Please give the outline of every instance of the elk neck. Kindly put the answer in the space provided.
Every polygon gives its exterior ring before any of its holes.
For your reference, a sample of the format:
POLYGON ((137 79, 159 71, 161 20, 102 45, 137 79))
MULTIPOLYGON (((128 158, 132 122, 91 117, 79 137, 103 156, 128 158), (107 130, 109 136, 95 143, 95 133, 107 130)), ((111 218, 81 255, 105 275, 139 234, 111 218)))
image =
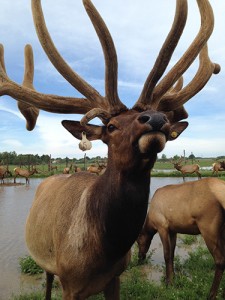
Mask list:
POLYGON ((102 234, 102 240, 104 253, 111 262, 123 256, 127 253, 136 239, 143 225, 146 216, 148 204, 150 185, 150 164, 146 167, 144 169, 136 166, 134 170, 129 169, 129 171, 121 169, 119 170, 109 163, 104 174, 99 177, 95 182, 93 186, 92 198, 89 205, 89 217, 92 215, 96 223, 96 216, 97 214, 100 228, 99 229, 102 234))

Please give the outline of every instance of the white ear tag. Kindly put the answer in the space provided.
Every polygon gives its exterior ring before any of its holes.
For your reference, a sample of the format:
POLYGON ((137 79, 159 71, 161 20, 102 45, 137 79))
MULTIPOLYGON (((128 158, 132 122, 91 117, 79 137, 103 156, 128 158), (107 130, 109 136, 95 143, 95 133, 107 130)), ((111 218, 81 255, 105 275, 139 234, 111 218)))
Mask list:
POLYGON ((90 150, 92 148, 92 144, 91 143, 86 137, 86 132, 82 132, 82 139, 80 143, 79 144, 79 148, 83 151, 90 150))

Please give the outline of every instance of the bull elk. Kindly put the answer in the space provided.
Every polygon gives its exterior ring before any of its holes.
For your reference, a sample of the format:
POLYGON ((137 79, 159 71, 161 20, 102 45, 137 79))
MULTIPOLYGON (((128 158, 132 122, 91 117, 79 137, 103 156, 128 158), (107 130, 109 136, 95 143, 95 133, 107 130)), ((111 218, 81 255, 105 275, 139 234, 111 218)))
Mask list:
POLYGON ((213 163, 212 168, 212 174, 213 176, 215 172, 218 177, 218 172, 221 171, 225 171, 225 161, 221 161, 223 162, 219 162, 213 163))
POLYGON ((22 169, 18 167, 14 169, 14 183, 16 183, 16 177, 18 176, 25 177, 26 181, 26 184, 29 184, 29 177, 34 174, 38 174, 38 173, 37 169, 33 167, 31 171, 24 169, 22 169))
POLYGON ((169 185, 158 189, 155 193, 150 203, 148 214, 142 230, 137 240, 139 248, 139 258, 144 259, 149 248, 153 237, 158 232, 162 242, 165 262, 166 266, 166 281, 168 285, 172 282, 174 271, 173 261, 176 244, 177 233, 181 233, 193 235, 201 234, 210 252, 214 259, 215 265, 215 273, 208 299, 216 299, 217 292, 222 278, 225 266, 225 255, 224 251, 225 243, 225 221, 224 217, 225 213, 225 182, 216 178, 205 178, 199 181, 188 182, 176 185, 169 185))
POLYGON ((118 67, 115 46, 106 24, 90 0, 83 0, 84 6, 92 22, 102 46, 105 60, 105 96, 101 95, 90 85, 69 67, 57 50, 46 27, 40 0, 32 0, 32 8, 35 27, 41 44, 48 57, 58 71, 66 78, 68 82, 82 94, 84 98, 65 97, 40 93, 33 88, 33 58, 31 45, 25 47, 25 78, 22 86, 15 83, 6 75, 3 58, 3 47, 1 47, 0 86, 0 95, 6 94, 18 100, 20 109, 27 120, 27 127, 30 131, 35 125, 39 109, 54 113, 72 113, 85 115, 80 121, 62 121, 63 126, 76 138, 80 139, 85 131, 88 140, 100 140, 108 146, 108 161, 106 170, 102 176, 96 176, 87 172, 63 175, 53 175, 42 182, 38 187, 33 204, 26 222, 26 242, 33 259, 47 272, 46 299, 51 299, 51 288, 54 274, 58 275, 62 285, 64 300, 85 299, 89 296, 103 291, 106 299, 119 300, 119 277, 128 264, 131 247, 135 241, 143 225, 147 210, 150 185, 150 172, 156 160, 157 153, 163 150, 167 141, 176 139, 187 127, 188 123, 183 121, 188 115, 183 105, 203 88, 213 73, 219 73, 220 67, 209 60, 207 42, 213 30, 214 23, 213 12, 208 0, 197 1, 201 17, 201 28, 185 53, 163 78, 164 72, 168 65, 185 26, 188 8, 186 0, 177 0, 175 17, 170 31, 146 80, 139 98, 130 110, 120 101, 118 93, 118 67), (182 76, 199 54, 199 67, 193 79, 184 88, 182 76), (93 125, 88 122, 97 117, 101 119, 102 125, 93 125))
POLYGON ((4 184, 4 179, 7 174, 10 176, 12 176, 12 174, 9 170, 8 167, 6 167, 0 166, 0 174, 1 184, 4 184))
POLYGON ((198 179, 201 179, 201 173, 199 172, 200 166, 198 164, 186 165, 181 165, 182 158, 180 158, 177 162, 171 161, 171 162, 174 166, 175 169, 181 172, 183 179, 184 182, 185 180, 185 175, 187 174, 191 174, 196 173, 198 177, 198 179))

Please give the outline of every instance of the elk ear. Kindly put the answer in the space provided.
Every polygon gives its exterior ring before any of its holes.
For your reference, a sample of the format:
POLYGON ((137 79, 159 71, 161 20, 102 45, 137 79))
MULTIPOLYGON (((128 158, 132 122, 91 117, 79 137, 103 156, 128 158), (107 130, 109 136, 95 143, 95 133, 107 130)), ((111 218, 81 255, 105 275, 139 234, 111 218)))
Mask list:
POLYGON ((92 140, 102 139, 103 130, 104 126, 91 125, 89 124, 82 126, 79 121, 77 121, 63 120, 62 123, 63 126, 76 138, 80 140, 82 139, 82 132, 85 132, 86 134, 87 139, 91 141, 92 140))
POLYGON ((178 122, 172 125, 170 129, 170 132, 168 140, 170 141, 174 140, 187 128, 188 124, 189 123, 185 121, 183 122, 178 122))

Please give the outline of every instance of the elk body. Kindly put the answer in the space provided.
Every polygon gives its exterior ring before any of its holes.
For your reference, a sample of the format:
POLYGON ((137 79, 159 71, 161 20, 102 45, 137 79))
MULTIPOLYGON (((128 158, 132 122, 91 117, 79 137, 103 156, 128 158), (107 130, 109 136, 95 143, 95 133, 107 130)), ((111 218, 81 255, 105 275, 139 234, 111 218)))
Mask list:
POLYGON ((7 174, 11 176, 12 176, 12 174, 8 169, 8 167, 6 167, 0 166, 0 175, 1 183, 4 184, 4 179, 7 174))
POLYGON ((52 166, 50 167, 51 171, 58 170, 58 167, 56 166, 52 166))
POLYGON ((27 129, 33 129, 40 109, 55 113, 73 113, 85 114, 80 121, 62 121, 63 126, 79 140, 84 132, 88 140, 102 140, 108 147, 108 161, 106 170, 102 176, 96 176, 87 172, 63 175, 55 175, 43 181, 38 188, 26 224, 26 243, 33 258, 47 273, 46 299, 51 299, 51 286, 54 274, 58 275, 62 285, 64 300, 82 300, 103 290, 106 300, 119 300, 119 276, 126 267, 130 256, 130 248, 135 241, 143 225, 148 205, 150 174, 158 153, 164 148, 167 141, 176 139, 187 126, 187 122, 179 122, 188 116, 183 105, 203 88, 213 73, 218 73, 220 68, 208 58, 207 42, 213 30, 213 13, 208 0, 198 1, 202 24, 197 35, 184 54, 170 71, 163 77, 164 72, 168 65, 185 26, 187 15, 187 0, 178 0, 173 25, 147 78, 140 96, 132 108, 128 109, 119 98, 117 88, 117 57, 114 43, 106 25, 90 0, 83 0, 84 6, 94 26, 102 46, 105 60, 105 96, 101 95, 67 65, 56 49, 46 27, 42 11, 40 0, 32 0, 32 7, 34 22, 38 36, 44 50, 55 67, 85 98, 76 98, 42 94, 34 90, 32 82, 33 78, 33 63, 31 46, 25 48, 25 75, 23 85, 19 86, 8 78, 5 72, 3 57, 3 48, 0 48, 1 59, 0 70, 0 95, 6 94, 19 100, 19 108, 27 120, 27 129), (182 76, 199 54, 199 67, 195 77, 184 87, 182 76), (96 116, 103 122, 100 126, 88 124, 96 116))
POLYGON ((63 174, 69 174, 72 169, 72 165, 71 163, 70 167, 67 167, 63 169, 63 174))
POLYGON ((213 176, 215 172, 218 177, 218 172, 221 171, 225 171, 225 161, 220 162, 214 163, 213 163, 212 167, 213 171, 212 174, 213 176))
POLYGON ((201 167, 197 164, 187 165, 181 165, 180 161, 176 162, 172 162, 174 166, 175 169, 181 172, 183 179, 184 182, 185 180, 185 175, 187 174, 191 174, 196 173, 198 177, 198 179, 201 179, 201 173, 199 172, 200 168, 201 167))
POLYGON ((103 165, 98 164, 98 166, 92 165, 90 165, 87 169, 88 172, 91 173, 98 175, 102 174, 106 168, 106 167, 107 166, 103 165))
POLYGON ((166 266, 166 281, 168 284, 172 282, 174 270, 174 264, 173 264, 177 233, 194 235, 201 234, 210 252, 214 259, 215 265, 215 273, 209 296, 209 299, 216 299, 216 297, 225 266, 225 217, 225 182, 216 178, 205 178, 199 181, 188 182, 176 185, 169 185, 158 189, 155 193, 150 203, 149 209, 144 226, 137 240, 139 248, 139 258, 144 259, 149 248, 154 235, 158 232, 162 242, 165 262, 166 266))
POLYGON ((38 174, 38 172, 36 168, 32 168, 32 170, 31 171, 19 168, 20 167, 18 167, 14 169, 14 183, 16 183, 16 177, 18 176, 25 177, 26 181, 26 184, 29 184, 29 177, 34 174, 38 174))
POLYGON ((74 172, 76 173, 77 172, 81 172, 83 170, 81 168, 75 165, 74 168, 74 172))

